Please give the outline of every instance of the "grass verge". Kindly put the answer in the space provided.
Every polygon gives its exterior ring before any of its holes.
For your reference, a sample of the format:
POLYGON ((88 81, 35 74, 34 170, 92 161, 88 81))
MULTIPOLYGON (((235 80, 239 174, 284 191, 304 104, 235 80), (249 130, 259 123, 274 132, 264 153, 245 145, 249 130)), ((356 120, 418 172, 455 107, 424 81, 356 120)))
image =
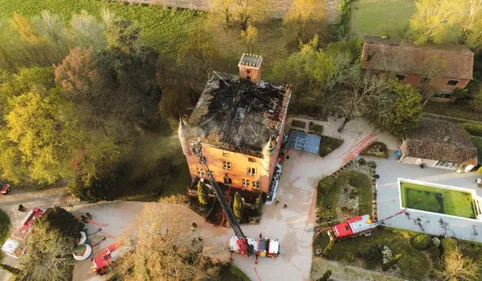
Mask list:
POLYGON ((471 194, 463 192, 420 185, 402 182, 401 184, 402 205, 409 208, 432 212, 468 218, 475 218, 473 207, 473 199, 471 194))
POLYGON ((441 115, 445 116, 477 121, 482 121, 482 114, 475 111, 473 109, 467 101, 460 100, 462 101, 456 101, 453 103, 443 103, 431 102, 427 103, 424 107, 424 112, 441 115))
POLYGON ((463 123, 462 125, 464 128, 470 135, 475 136, 482 137, 482 124, 472 123, 463 123))
POLYGON ((334 138, 326 136, 321 136, 320 148, 319 149, 319 154, 321 157, 325 157, 336 149, 340 147, 344 142, 344 140, 342 139, 334 138))

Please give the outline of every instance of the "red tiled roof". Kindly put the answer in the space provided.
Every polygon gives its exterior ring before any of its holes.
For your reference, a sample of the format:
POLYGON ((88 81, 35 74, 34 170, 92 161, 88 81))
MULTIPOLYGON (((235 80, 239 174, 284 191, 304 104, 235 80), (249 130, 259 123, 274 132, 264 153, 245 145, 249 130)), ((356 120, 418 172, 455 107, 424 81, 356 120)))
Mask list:
POLYGON ((433 65, 440 72, 437 76, 441 77, 472 80, 473 76, 474 53, 466 47, 461 45, 433 45, 417 46, 406 40, 384 40, 379 38, 367 37, 364 42, 362 53, 362 66, 364 69, 377 71, 392 72, 399 74, 412 74, 431 75, 427 72, 432 72, 430 65, 433 65))

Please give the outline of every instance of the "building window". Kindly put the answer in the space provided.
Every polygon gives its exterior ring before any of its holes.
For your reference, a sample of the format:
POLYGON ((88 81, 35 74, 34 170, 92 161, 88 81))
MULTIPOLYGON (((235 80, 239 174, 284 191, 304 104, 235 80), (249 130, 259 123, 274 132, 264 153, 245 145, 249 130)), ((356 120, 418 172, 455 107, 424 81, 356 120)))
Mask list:
POLYGON ((231 162, 225 161, 223 161, 223 169, 226 170, 230 171, 231 169, 231 162))
POLYGON ((254 158, 248 157, 248 161, 251 162, 256 162, 254 158))
POLYGON ((251 167, 248 167, 248 169, 247 174, 251 176, 255 176, 256 174, 256 169, 251 167))
POLYGON ((260 184, 259 181, 253 181, 252 183, 253 189, 259 189, 260 188, 260 184))
POLYGON ((244 188, 245 188, 249 187, 250 181, 247 179, 242 179, 242 184, 244 188))
POLYGON ((232 183, 232 179, 226 176, 224 178, 224 184, 229 185, 233 184, 232 183))
POLYGON ((224 152, 221 154, 225 157, 229 157, 230 155, 228 154, 230 153, 224 152))
POLYGON ((197 168, 197 174, 199 177, 203 177, 205 174, 204 169, 202 168, 197 168))
POLYGON ((396 79, 400 81, 403 81, 405 78, 405 76, 403 75, 396 75, 396 79))
POLYGON ((248 69, 247 72, 247 74, 250 74, 251 72, 252 71, 248 69))
POLYGON ((456 80, 449 80, 447 84, 453 86, 457 85, 458 83, 458 81, 456 80))
POLYGON ((427 83, 429 83, 431 79, 427 77, 423 77, 420 82, 423 83, 429 84, 427 83))

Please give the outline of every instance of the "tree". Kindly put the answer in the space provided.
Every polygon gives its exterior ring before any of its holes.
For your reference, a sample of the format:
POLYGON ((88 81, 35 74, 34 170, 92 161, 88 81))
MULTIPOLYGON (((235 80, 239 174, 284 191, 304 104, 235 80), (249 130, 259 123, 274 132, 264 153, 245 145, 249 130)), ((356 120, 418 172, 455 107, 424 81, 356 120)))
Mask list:
POLYGON ((71 52, 55 70, 55 79, 58 84, 62 86, 69 99, 81 108, 84 117, 88 123, 95 124, 101 129, 105 136, 109 136, 104 119, 107 114, 108 108, 107 99, 109 95, 110 85, 105 85, 113 80, 106 81, 105 78, 110 76, 102 75, 96 65, 93 49, 88 49, 84 51, 79 48, 71 49, 71 52), (87 119, 92 118, 92 120, 87 119))
POLYGON ((479 263, 474 261, 470 258, 464 257, 458 248, 454 250, 444 254, 442 263, 444 267, 444 273, 445 280, 465 280, 469 281, 472 280, 476 280, 479 275, 479 263))
POLYGON ((334 66, 332 58, 326 54, 323 50, 318 48, 318 36, 315 36, 309 43, 302 45, 301 50, 293 54, 287 59, 283 59, 276 61, 273 71, 276 80, 283 83, 290 84, 293 89, 295 104, 299 104, 301 100, 307 96, 318 99, 318 102, 323 103, 326 97, 321 89, 331 80, 333 76, 334 66))
POLYGON ((344 118, 343 122, 337 131, 342 132, 347 123, 357 116, 363 116, 367 111, 371 98, 380 94, 384 87, 385 79, 382 77, 371 75, 362 71, 359 62, 352 64, 347 64, 345 55, 345 57, 342 64, 340 64, 340 68, 339 83, 335 84, 334 89, 339 95, 339 100, 338 109, 344 118))
POLYGON ((482 110, 482 89, 478 89, 473 95, 470 104, 473 109, 479 112, 481 112, 482 110))
POLYGON ((422 113, 423 109, 421 104, 422 98, 419 91, 409 85, 404 85, 395 80, 388 81, 383 87, 383 90, 378 92, 378 95, 372 95, 368 100, 368 108, 365 117, 376 125, 380 129, 388 132, 396 136, 402 137, 406 136, 406 133, 417 126, 422 117, 422 113))
POLYGON ((246 30, 242 30, 241 33, 241 41, 242 41, 244 46, 245 46, 248 53, 254 53, 254 49, 257 42, 258 32, 257 28, 253 25, 252 24, 248 24, 248 26, 246 30))
POLYGON ((239 219, 241 219, 243 214, 243 201, 241 196, 238 191, 234 194, 233 211, 235 216, 239 219))
POLYGON ((205 205, 209 202, 207 202, 208 196, 207 189, 204 183, 200 180, 199 179, 197 186, 198 199, 200 204, 204 206, 205 205))
POLYGON ((80 222, 64 209, 58 208, 47 210, 47 214, 38 219, 33 226, 33 230, 27 242, 27 252, 22 262, 22 271, 19 276, 19 280, 32 281, 36 280, 41 281, 50 281, 71 280, 74 263, 72 253, 80 237, 80 230, 84 226, 80 222))
POLYGON ((195 28, 188 33, 188 38, 179 50, 177 61, 182 65, 185 66, 187 75, 191 74, 195 80, 202 80, 203 84, 205 81, 205 77, 209 78, 212 74, 212 70, 215 62, 217 62, 219 57, 218 49, 211 34, 204 28, 195 28))
POLYGON ((211 21, 217 24, 220 24, 226 28, 237 26, 241 28, 241 30, 247 30, 249 24, 255 24, 266 20, 268 12, 268 1, 264 0, 211 0, 209 7, 210 7, 210 11, 211 21))
POLYGON ((478 0, 466 0, 458 5, 458 16, 461 29, 459 37, 459 44, 466 44, 472 48, 480 48, 482 45, 482 1, 478 0))
POLYGON ((88 14, 88 11, 83 10, 78 14, 74 14, 70 20, 71 32, 70 30, 71 35, 76 47, 87 48, 92 48, 95 50, 97 50, 105 48, 107 44, 105 33, 105 28, 103 23, 97 21, 97 19, 93 16, 88 14))
POLYGON ((191 233, 185 231, 187 223, 182 211, 173 212, 173 209, 167 204, 148 204, 137 218, 135 223, 132 226, 133 232, 128 235, 137 237, 134 251, 122 258, 114 268, 121 280, 146 281, 152 280, 166 281, 171 280, 175 281, 188 280, 211 280, 219 274, 219 264, 203 255, 203 240, 191 237, 191 233))
POLYGON ((456 23, 460 4, 456 1, 450 0, 441 0, 437 1, 427 0, 419 0, 416 4, 417 10, 412 17, 410 21, 410 26, 414 39, 417 44, 434 43, 443 43, 450 27, 456 23))
POLYGON ((284 16, 284 24, 296 31, 298 39, 303 41, 306 37, 314 35, 308 31, 311 29, 318 28, 325 19, 326 10, 325 7, 325 1, 313 0, 293 0, 288 11, 284 16))

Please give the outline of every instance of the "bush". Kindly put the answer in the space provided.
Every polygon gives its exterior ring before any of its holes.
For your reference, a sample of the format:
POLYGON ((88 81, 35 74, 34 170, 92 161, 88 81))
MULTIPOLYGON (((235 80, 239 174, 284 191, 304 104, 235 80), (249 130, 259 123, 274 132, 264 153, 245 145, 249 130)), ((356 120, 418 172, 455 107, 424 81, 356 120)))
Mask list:
POLYGON ((323 128, 323 126, 321 125, 319 125, 313 122, 310 122, 309 125, 309 129, 310 133, 312 133, 316 135, 322 136, 323 128))
POLYGON ((326 136, 322 136, 321 139, 319 151, 319 156, 324 157, 331 153, 333 151, 338 148, 344 143, 343 139, 334 138, 326 136))
POLYGON ((482 124, 472 123, 463 123, 462 125, 467 132, 471 135, 475 136, 482 137, 482 124))
POLYGON ((373 169, 376 169, 377 165, 374 161, 369 161, 368 163, 367 161, 367 166, 373 169))
POLYGON ((241 196, 238 191, 234 194, 233 211, 235 216, 239 219, 243 216, 242 215, 243 204, 241 196))
POLYGON ((90 183, 86 183, 80 175, 71 180, 68 185, 71 193, 76 197, 82 200, 90 203, 94 203, 103 200, 111 201, 116 199, 119 195, 118 185, 114 174, 110 172, 106 172, 105 174, 98 178, 93 178, 90 183))
POLYGON ((335 183, 336 182, 336 178, 333 176, 327 176, 319 181, 318 186, 318 191, 325 191, 325 192, 331 189, 335 183))
POLYGON ((199 179, 197 186, 197 191, 199 203, 202 205, 206 205, 208 203, 207 201, 208 197, 208 193, 206 187, 202 181, 200 180, 199 179))
POLYGON ((457 248, 458 243, 456 239, 450 238, 446 238, 441 241, 441 245, 440 246, 442 255, 449 253, 456 250, 457 248))
POLYGON ((188 199, 186 195, 182 194, 174 194, 176 195, 171 195, 168 197, 164 197, 159 199, 159 202, 163 203, 176 204, 184 204, 188 203, 188 199))
POLYGON ((412 247, 418 250, 424 250, 430 247, 431 240, 431 236, 427 234, 418 234, 412 238, 410 242, 412 247))
POLYGON ((382 268, 385 272, 387 270, 391 267, 396 264, 401 257, 403 255, 400 253, 398 254, 396 254, 391 260, 391 261, 386 264, 382 266, 382 268))
POLYGON ((366 165, 367 162, 366 161, 364 158, 360 158, 358 161, 359 165, 364 166, 362 165, 366 165))

